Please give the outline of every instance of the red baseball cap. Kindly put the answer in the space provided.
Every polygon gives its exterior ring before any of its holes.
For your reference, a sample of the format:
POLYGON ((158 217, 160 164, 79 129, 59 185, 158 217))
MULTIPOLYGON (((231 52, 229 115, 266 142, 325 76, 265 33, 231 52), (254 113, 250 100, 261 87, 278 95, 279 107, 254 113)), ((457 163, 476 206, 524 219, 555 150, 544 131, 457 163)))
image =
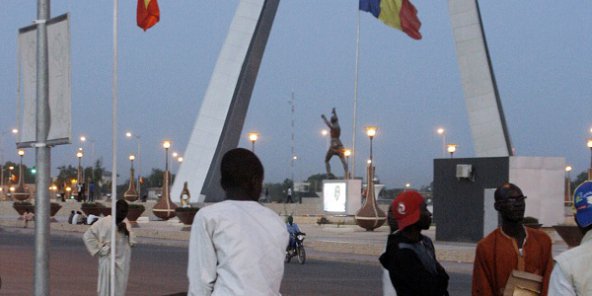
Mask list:
POLYGON ((421 212, 421 206, 424 202, 424 198, 416 191, 404 191, 395 198, 392 203, 392 213, 396 220, 399 228, 401 230, 407 227, 407 226, 415 224, 419 220, 421 212))

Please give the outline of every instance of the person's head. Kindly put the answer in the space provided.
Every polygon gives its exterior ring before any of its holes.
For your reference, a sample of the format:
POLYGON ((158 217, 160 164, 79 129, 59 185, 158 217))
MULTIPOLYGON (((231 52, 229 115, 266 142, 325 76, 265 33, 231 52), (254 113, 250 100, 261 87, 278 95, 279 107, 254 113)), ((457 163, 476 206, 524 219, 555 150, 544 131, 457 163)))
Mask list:
POLYGON ((293 218, 291 215, 287 217, 287 221, 291 226, 293 223, 293 218))
POLYGON ((401 193, 392 201, 392 213, 397 223, 399 229, 402 230, 413 227, 419 230, 424 230, 430 228, 432 214, 427 208, 424 198, 418 192, 409 190, 401 193))
POLYGON ((75 214, 75 210, 73 210, 72 209, 71 214, 75 214))
POLYGON ((510 183, 505 183, 498 187, 494 193, 495 202, 494 205, 495 209, 500 213, 501 217, 504 222, 518 223, 522 222, 524 218, 525 208, 525 202, 526 196, 524 196, 520 188, 514 184, 510 183))
POLYGON ((584 233, 591 229, 592 229, 592 181, 586 181, 577 187, 574 192, 574 206, 576 210, 575 219, 577 224, 584 233))
POLYGON ((117 201, 116 206, 116 223, 118 224, 122 222, 127 216, 128 212, 128 207, 129 207, 126 201, 122 199, 121 199, 117 201))
POLYGON ((223 189, 227 192, 231 191, 242 192, 251 200, 257 201, 262 191, 262 184, 264 176, 264 169, 258 157, 252 151, 242 148, 236 148, 226 152, 221 161, 221 179, 220 183, 223 189))
POLYGON ((82 214, 81 211, 76 211, 76 214, 80 214, 78 215, 82 214))

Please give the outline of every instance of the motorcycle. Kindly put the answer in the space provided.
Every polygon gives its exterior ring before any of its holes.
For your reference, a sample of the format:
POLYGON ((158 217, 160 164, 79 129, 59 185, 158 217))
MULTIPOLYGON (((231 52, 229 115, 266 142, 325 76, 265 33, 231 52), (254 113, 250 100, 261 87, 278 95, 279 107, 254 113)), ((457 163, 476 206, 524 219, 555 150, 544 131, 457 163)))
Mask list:
POLYGON ((300 264, 304 264, 306 259, 306 253, 303 245, 303 241, 305 237, 305 233, 300 232, 295 234, 295 247, 293 248, 289 248, 286 252, 285 262, 288 263, 291 261, 292 257, 297 257, 298 261, 300 264))

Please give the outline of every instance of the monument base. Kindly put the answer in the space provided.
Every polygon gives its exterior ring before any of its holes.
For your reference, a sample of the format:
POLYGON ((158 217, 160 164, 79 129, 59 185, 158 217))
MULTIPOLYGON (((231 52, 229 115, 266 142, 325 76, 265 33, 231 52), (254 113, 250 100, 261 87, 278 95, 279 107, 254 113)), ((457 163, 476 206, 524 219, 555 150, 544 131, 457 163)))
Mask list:
POLYGON ((358 179, 338 180, 335 179, 331 180, 323 180, 323 190, 322 194, 323 204, 323 211, 333 214, 350 215, 354 215, 361 207, 361 195, 362 181, 358 179))

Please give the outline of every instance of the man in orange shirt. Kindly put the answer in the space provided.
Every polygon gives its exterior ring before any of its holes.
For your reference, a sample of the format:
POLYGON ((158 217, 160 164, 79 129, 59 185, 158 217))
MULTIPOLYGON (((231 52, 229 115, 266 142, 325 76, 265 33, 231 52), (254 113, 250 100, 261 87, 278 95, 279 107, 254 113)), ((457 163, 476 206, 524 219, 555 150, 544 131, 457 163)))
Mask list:
POLYGON ((526 227, 522 223, 524 217, 526 197, 518 186, 510 183, 505 183, 497 188, 494 194, 495 198, 495 209, 499 212, 503 225, 488 235, 477 244, 472 283, 472 295, 503 295, 504 290, 508 279, 513 270, 523 271, 543 276, 542 295, 547 295, 549 280, 553 266, 552 251, 552 242, 548 235, 542 231, 526 227))

